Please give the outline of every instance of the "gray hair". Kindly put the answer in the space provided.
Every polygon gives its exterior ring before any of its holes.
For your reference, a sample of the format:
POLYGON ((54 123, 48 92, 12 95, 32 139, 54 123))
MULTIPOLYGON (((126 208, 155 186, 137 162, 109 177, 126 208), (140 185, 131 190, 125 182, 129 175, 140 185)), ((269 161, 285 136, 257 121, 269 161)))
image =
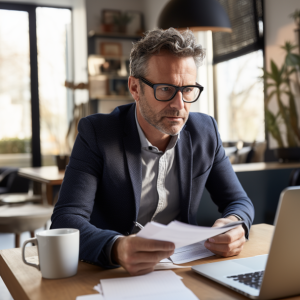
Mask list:
POLYGON ((133 45, 130 56, 130 75, 137 78, 146 76, 148 59, 154 55, 159 54, 160 50, 168 50, 173 55, 179 57, 193 57, 197 68, 199 67, 205 56, 205 51, 200 44, 197 44, 195 37, 191 30, 179 31, 171 27, 168 30, 156 29, 148 31, 142 39, 135 43, 133 45))

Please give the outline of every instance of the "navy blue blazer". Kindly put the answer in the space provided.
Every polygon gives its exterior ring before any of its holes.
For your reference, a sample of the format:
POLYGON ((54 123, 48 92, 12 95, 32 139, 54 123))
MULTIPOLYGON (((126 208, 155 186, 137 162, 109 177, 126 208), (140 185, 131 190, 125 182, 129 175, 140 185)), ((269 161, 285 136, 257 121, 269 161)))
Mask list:
MULTIPOLYGON (((78 133, 61 188, 58 201, 53 212, 51 228, 78 228, 80 232, 80 259, 92 262, 102 267, 109 268, 109 259, 104 250, 104 246, 116 235, 130 235, 138 215, 141 194, 142 180, 141 146, 135 120, 135 103, 118 107, 110 114, 97 114, 81 119, 78 128, 78 133)), ((183 222, 196 225, 196 215, 203 191, 206 187, 223 217, 232 214, 236 214, 243 218, 249 231, 254 217, 254 210, 253 205, 240 184, 224 151, 215 120, 210 116, 199 113, 190 113, 188 121, 182 131, 175 149, 178 168, 181 214, 179 219, 183 222)))

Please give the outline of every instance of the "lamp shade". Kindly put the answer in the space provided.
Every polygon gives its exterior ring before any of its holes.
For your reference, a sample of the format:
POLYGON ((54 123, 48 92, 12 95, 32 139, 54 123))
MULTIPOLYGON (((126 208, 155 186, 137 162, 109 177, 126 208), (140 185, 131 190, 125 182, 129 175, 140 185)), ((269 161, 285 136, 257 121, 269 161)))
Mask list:
POLYGON ((184 29, 188 28, 194 31, 206 31, 208 30, 215 31, 232 32, 230 22, 227 14, 221 5, 217 0, 172 0, 166 4, 161 13, 158 20, 158 27, 163 29, 167 29, 171 27, 178 29, 184 29))

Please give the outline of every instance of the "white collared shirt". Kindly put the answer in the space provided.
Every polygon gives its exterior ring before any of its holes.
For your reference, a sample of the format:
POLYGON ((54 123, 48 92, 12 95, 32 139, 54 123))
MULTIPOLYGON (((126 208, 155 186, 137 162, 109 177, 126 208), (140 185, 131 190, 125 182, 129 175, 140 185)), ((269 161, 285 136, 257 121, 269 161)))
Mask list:
MULTIPOLYGON (((150 143, 147 139, 136 118, 136 122, 141 144, 142 181, 142 188, 140 204, 137 222, 145 226, 147 222, 154 221, 164 224, 167 224, 178 217, 180 211, 179 194, 178 169, 175 157, 175 147, 180 136, 180 132, 178 135, 172 136, 165 152, 161 151, 150 143)), ((139 231, 139 228, 134 228, 133 232, 139 231)))

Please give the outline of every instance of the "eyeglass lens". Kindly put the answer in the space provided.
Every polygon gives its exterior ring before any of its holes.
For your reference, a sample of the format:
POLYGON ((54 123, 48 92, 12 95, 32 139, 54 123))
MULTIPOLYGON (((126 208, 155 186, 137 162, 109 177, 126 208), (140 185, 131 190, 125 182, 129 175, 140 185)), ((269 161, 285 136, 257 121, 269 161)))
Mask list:
MULTIPOLYGON (((156 88, 156 98, 159 100, 168 100, 172 98, 176 92, 176 88, 171 86, 165 85, 158 85, 156 88)), ((195 101, 198 97, 201 91, 200 88, 190 86, 192 87, 188 87, 184 88, 182 93, 183 95, 183 99, 186 101, 191 102, 195 101)))

